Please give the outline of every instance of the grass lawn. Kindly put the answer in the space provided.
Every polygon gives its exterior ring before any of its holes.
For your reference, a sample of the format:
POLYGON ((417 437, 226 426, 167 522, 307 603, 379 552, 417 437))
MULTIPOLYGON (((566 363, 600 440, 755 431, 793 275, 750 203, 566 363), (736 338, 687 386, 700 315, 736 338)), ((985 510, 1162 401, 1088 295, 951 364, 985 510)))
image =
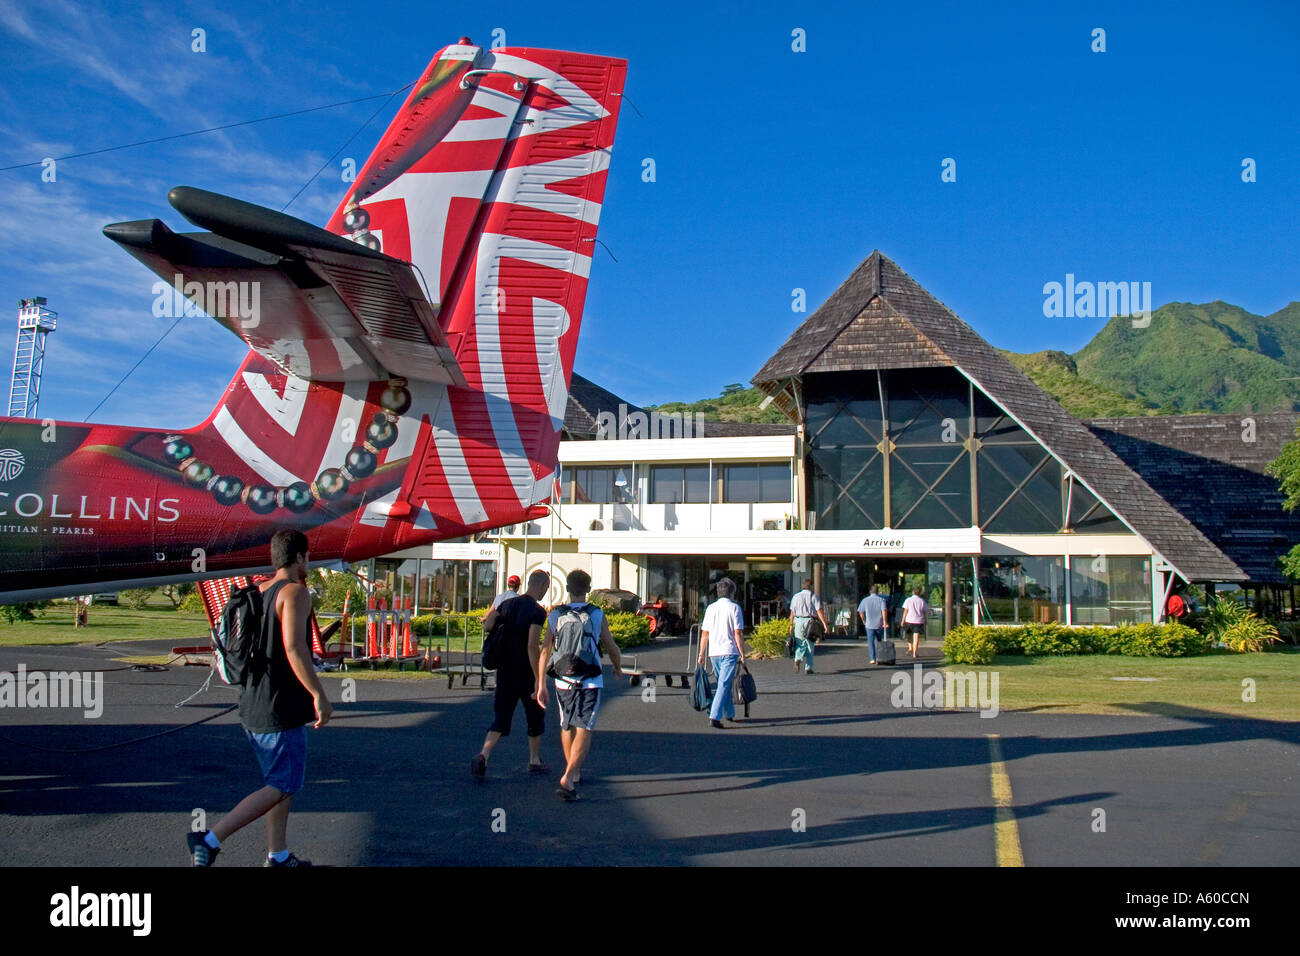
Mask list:
MULTIPOLYGON (((404 680, 446 680, 446 676, 412 669, 400 670, 390 666, 373 669, 360 665, 350 667, 347 671, 317 671, 319 678, 353 678, 367 680, 397 679, 404 680)), ((182 666, 181 662, 177 661, 170 654, 154 654, 150 655, 128 655, 114 659, 129 664, 182 666)), ((477 672, 471 672, 471 682, 477 686, 477 672)))
POLYGON ((153 605, 139 611, 125 606, 94 605, 89 608, 88 627, 73 628, 73 604, 56 602, 42 612, 37 612, 36 620, 11 624, 0 622, 0 646, 69 644, 164 638, 182 639, 186 644, 206 644, 208 640, 208 625, 205 615, 178 612, 167 605, 153 605))
POLYGON ((997 656, 991 665, 949 665, 945 670, 995 670, 999 676, 999 707, 1006 710, 1070 713, 1182 716, 1215 715, 1277 720, 1300 720, 1300 648, 1291 647, 1259 654, 1239 654, 1223 651, 1190 658, 1141 658, 1112 655, 1028 656, 997 656), (1243 702, 1243 679, 1255 681, 1255 703, 1243 702), (1155 681, 1111 680, 1115 677, 1151 678, 1155 681))

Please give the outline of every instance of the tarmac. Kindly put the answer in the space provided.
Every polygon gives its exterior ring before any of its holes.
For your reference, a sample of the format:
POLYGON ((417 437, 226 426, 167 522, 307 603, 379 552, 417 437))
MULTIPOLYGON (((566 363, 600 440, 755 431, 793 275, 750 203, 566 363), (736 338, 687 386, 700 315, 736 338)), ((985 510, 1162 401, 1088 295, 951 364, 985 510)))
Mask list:
MULTIPOLYGON (((1290 866, 1300 854, 1299 728, 1296 724, 1220 717, 1094 716, 1002 711, 991 719, 970 711, 892 706, 893 675, 913 670, 900 640, 896 667, 871 666, 863 643, 837 641, 818 649, 814 675, 795 674, 789 660, 752 661, 759 694, 748 719, 714 730, 680 685, 633 686, 608 672, 597 729, 576 804, 555 794, 562 761, 553 703, 542 750, 551 774, 529 775, 522 709, 479 783, 468 772, 492 716, 492 696, 472 681, 354 680, 355 701, 344 702, 341 678, 324 679, 336 710, 328 727, 310 731, 306 788, 293 800, 289 848, 319 865, 526 865, 1073 866, 1290 866)), ((207 669, 174 665, 163 671, 114 670, 123 655, 166 653, 175 640, 94 646, 0 648, 0 671, 103 671, 103 714, 92 719, 75 709, 0 707, 0 866, 186 866, 185 836, 195 820, 211 824, 262 782, 234 711, 235 691, 215 680, 201 693, 207 669)), ((218 867, 259 866, 265 853, 262 826, 256 824, 225 841, 218 867)), ((634 650, 640 667, 687 667, 684 637, 634 650)), ((938 663, 937 645, 922 650, 922 664, 938 663)))

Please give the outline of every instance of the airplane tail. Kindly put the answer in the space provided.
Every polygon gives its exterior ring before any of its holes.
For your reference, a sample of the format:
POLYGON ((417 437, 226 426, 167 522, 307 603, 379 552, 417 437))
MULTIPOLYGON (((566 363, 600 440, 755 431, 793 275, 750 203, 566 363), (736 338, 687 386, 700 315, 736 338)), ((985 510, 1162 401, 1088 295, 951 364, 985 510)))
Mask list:
MULTIPOLYGON (((276 359, 267 345, 247 360, 209 422, 278 488, 340 469, 380 416, 395 420, 396 441, 376 454, 380 466, 409 458, 400 484, 369 502, 362 523, 408 542, 437 529, 437 537, 518 522, 549 498, 626 68, 625 61, 599 56, 523 48, 488 51, 462 41, 434 56, 325 227, 365 250, 409 262, 436 321, 430 341, 452 357, 445 374, 405 368, 396 386, 394 373, 357 375, 343 382, 303 381, 300 368, 276 359)), ((361 306, 401 294, 350 275, 335 288, 361 306)), ((354 348, 398 336, 403 329, 372 327, 354 348)), ((331 353, 329 364, 315 357, 318 368, 349 367, 331 353)))
POLYGON ((174 294, 194 303, 249 344, 250 353, 205 423, 177 431, 7 419, 0 496, 8 547, 0 549, 0 592, 17 601, 78 592, 87 582, 112 581, 129 588, 263 568, 270 531, 293 526, 308 534, 313 560, 361 560, 405 547, 525 520, 549 497, 626 65, 605 57, 532 49, 483 50, 465 41, 442 50, 425 71, 325 229, 274 211, 191 187, 173 188, 169 202, 205 232, 177 233, 157 219, 110 224, 103 232, 158 275, 155 308, 174 294), (39 588, 31 585, 34 568, 47 577, 39 588))

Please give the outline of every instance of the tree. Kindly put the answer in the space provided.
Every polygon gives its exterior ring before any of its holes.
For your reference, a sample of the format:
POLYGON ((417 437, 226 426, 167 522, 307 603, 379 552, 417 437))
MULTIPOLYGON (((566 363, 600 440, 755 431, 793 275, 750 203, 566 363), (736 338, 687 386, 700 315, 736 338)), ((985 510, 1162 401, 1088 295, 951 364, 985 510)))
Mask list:
MULTIPOLYGON (((1293 511, 1300 506, 1300 424, 1296 432, 1297 439, 1284 445, 1278 457, 1267 466, 1267 474, 1279 479, 1281 490, 1285 496, 1283 506, 1286 511, 1293 511)), ((1281 557, 1284 571, 1289 577, 1300 578, 1300 543, 1296 543, 1287 554, 1281 557)))
POLYGON ((196 585, 192 582, 187 582, 183 583, 167 585, 160 588, 161 593, 167 598, 174 608, 179 609, 187 596, 191 593, 195 591, 196 585))

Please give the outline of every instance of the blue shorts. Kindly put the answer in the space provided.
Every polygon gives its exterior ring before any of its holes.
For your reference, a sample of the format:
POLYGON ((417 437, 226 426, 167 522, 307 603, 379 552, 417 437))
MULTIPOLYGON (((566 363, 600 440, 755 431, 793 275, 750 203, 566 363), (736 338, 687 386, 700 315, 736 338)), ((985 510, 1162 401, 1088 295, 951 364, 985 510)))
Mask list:
POLYGON ((253 748, 266 784, 287 795, 295 794, 302 789, 305 779, 307 733, 306 726, 290 730, 268 733, 255 733, 244 730, 253 748))
POLYGON ((560 714, 560 730, 566 730, 580 728, 592 732, 595 726, 599 707, 600 688, 561 688, 557 683, 556 696, 560 714))

